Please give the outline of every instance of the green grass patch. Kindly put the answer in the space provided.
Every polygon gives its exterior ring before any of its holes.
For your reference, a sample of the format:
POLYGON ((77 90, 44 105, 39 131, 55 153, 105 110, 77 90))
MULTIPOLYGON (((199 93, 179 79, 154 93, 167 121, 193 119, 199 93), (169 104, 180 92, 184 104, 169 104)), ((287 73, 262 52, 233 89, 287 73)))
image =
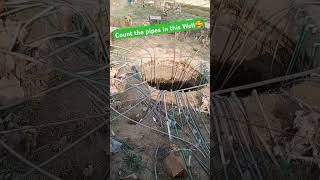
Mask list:
POLYGON ((134 152, 130 150, 126 150, 125 152, 124 150, 124 155, 123 160, 125 164, 129 171, 130 170, 132 172, 137 172, 137 173, 141 172, 144 168, 143 161, 142 162, 142 157, 139 155, 138 155, 134 152))

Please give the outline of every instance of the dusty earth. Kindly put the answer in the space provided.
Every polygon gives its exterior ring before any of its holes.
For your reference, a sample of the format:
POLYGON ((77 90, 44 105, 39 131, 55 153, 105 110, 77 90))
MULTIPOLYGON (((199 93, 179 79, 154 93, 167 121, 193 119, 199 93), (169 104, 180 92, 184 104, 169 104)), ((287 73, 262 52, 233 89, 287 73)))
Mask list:
MULTIPOLYGON (((138 171, 133 171, 142 179, 154 179, 154 168, 156 162, 157 164, 157 176, 161 179, 169 179, 169 178, 163 164, 163 160, 173 144, 179 143, 175 141, 174 143, 169 143, 167 135, 160 135, 159 133, 126 120, 122 118, 112 122, 111 127, 115 134, 114 140, 115 139, 123 143, 131 145, 133 152, 142 158, 142 163, 145 168, 140 172, 138 171), (157 155, 157 160, 155 161, 155 153, 158 146, 159 147, 158 151, 166 154, 161 155, 157 155)), ((115 42, 115 46, 126 47, 133 53, 123 54, 122 56, 126 57, 126 62, 130 68, 130 65, 141 66, 138 65, 150 62, 150 57, 154 58, 158 61, 157 64, 172 59, 173 54, 171 46, 167 49, 169 43, 175 42, 171 40, 165 40, 166 36, 161 38, 153 38, 145 39, 143 45, 139 44, 140 40, 131 40, 126 42, 115 42), (151 56, 146 52, 152 52, 151 56), (121 45, 125 43, 126 46, 121 45)), ((117 109, 122 112, 138 103, 140 99, 144 98, 138 90, 123 91, 118 89, 114 91, 114 95, 112 99, 120 104, 117 109)), ((167 131, 153 121, 155 116, 150 113, 143 112, 151 110, 145 105, 138 105, 132 110, 124 115, 143 124, 165 132, 167 131)), ((119 177, 130 174, 130 170, 127 169, 123 161, 125 154, 118 152, 111 156, 112 164, 117 164, 111 171, 112 177, 119 177)), ((205 91, 209 92, 208 86, 197 91, 186 92, 191 104, 193 102, 195 107, 200 107, 202 103, 201 97, 205 91)), ((147 85, 139 85, 138 87, 142 88, 145 95, 150 96, 149 103, 155 101, 164 102, 159 96, 161 92, 147 85), (156 92, 149 94, 149 90, 156 90, 156 92)), ((185 61, 183 57, 193 56, 186 53, 193 47, 183 46, 183 42, 178 42, 176 48, 177 57, 175 59, 176 62, 185 61)), ((193 162, 193 175, 195 179, 201 179, 205 178, 204 173, 198 174, 201 172, 196 162, 193 162)), ((176 104, 175 97, 168 93, 167 92, 166 99, 167 108, 172 107, 171 103, 176 104)), ((111 76, 111 79, 115 78, 119 78, 122 76, 127 77, 124 72, 120 73, 115 71, 114 76, 111 76)), ((156 77, 161 76, 160 70, 158 67, 156 77)), ((143 81, 134 81, 130 80, 130 83, 140 83, 143 81)), ((119 61, 115 55, 113 61, 114 63, 119 61)), ((195 56, 193 60, 200 59, 202 57, 195 56)), ((205 117, 206 125, 208 129, 209 123, 205 117)), ((193 141, 191 137, 186 136, 185 138, 193 141)), ((204 64, 208 64, 208 60, 203 60, 204 64)), ((115 50, 115 54, 121 54, 119 52, 115 50)), ((200 61, 193 61, 196 65, 200 61)), ((128 84, 126 88, 131 87, 128 84)), ((206 129, 203 125, 201 128, 206 129)), ((189 131, 186 128, 186 133, 189 131)), ((129 67, 128 72, 130 72, 129 67)), ((163 107, 158 108, 163 109, 163 107)))
MULTIPOLYGON (((115 179, 127 176, 133 173, 137 175, 140 179, 156 179, 155 175, 160 179, 171 179, 164 165, 164 160, 173 149, 173 144, 180 148, 178 149, 192 148, 185 144, 175 140, 170 141, 168 135, 162 134, 168 132, 165 124, 165 118, 162 114, 164 107, 169 109, 186 106, 178 103, 175 96, 167 91, 161 91, 152 84, 149 83, 150 79, 169 79, 171 75, 177 79, 185 80, 195 77, 196 73, 192 74, 188 73, 191 71, 203 73, 205 69, 209 72, 209 48, 191 36, 179 39, 173 35, 163 35, 158 36, 115 41, 112 42, 111 64, 113 65, 112 72, 110 75, 113 92, 111 107, 115 108, 120 112, 124 112, 131 108, 133 109, 123 115, 127 117, 121 117, 111 122, 111 127, 114 133, 113 139, 122 143, 122 150, 111 155, 111 163, 114 165, 111 171, 111 177, 115 179), (126 160, 130 154, 134 157, 140 159, 140 163, 135 163, 136 169, 130 166, 126 160), (135 84, 140 90, 135 89, 125 90, 133 86, 129 84, 135 84), (179 64, 181 71, 174 64, 179 64), (144 103, 139 102, 147 97, 144 103), (134 76, 135 72, 141 73, 134 76), (184 68, 182 64, 186 64, 184 68), (184 71, 190 67, 188 71, 184 71), (172 72, 179 72, 175 74, 172 72)), ((121 2, 114 2, 117 6, 111 7, 111 11, 115 11, 113 16, 123 17, 125 11, 133 17, 133 23, 147 20, 148 14, 153 15, 159 12, 145 8, 145 14, 141 16, 143 9, 133 9, 138 7, 127 7, 121 2)), ((204 94, 209 97, 209 86, 193 91, 184 93, 193 108, 200 108, 203 103, 202 98, 204 94)), ((195 158, 197 157, 192 157, 190 170, 194 179, 207 179, 207 176, 195 158)), ((192 134, 187 126, 176 132, 180 135, 173 132, 176 136, 183 137, 186 141, 194 142, 192 134)), ((204 121, 198 126, 205 132, 204 135, 209 140, 209 133, 204 129, 209 128, 208 113, 200 113, 204 121)), ((112 117, 116 117, 118 113, 114 113, 112 117)), ((179 124, 183 119, 178 118, 179 124)), ((194 155, 201 159, 196 152, 194 155)), ((118 26, 111 22, 111 26, 118 26)), ((207 164, 206 160, 203 161, 207 164)))

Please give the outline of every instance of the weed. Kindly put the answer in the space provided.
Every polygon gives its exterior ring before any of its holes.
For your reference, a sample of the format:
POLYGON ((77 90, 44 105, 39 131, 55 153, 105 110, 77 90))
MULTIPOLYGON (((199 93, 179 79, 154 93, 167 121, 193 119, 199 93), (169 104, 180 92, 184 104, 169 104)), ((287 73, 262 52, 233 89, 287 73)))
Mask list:
POLYGON ((128 169, 129 170, 133 172, 142 172, 140 171, 144 168, 142 158, 141 156, 136 154, 132 151, 128 150, 129 151, 124 151, 125 154, 123 159, 128 169))

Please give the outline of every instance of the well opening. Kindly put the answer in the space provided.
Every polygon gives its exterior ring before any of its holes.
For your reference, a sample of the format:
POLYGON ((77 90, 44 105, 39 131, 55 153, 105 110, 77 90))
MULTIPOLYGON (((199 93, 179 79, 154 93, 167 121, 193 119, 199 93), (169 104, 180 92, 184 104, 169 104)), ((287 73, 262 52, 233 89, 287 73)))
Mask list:
MULTIPOLYGON (((272 55, 268 54, 263 55, 259 55, 252 59, 245 61, 232 73, 230 73, 233 66, 232 63, 227 62, 223 64, 222 62, 218 62, 213 65, 212 71, 214 75, 214 91, 245 85, 283 76, 287 74, 291 74, 300 72, 304 69, 308 69, 310 65, 309 62, 307 54, 303 54, 304 57, 300 56, 300 60, 302 59, 305 61, 300 61, 293 65, 290 71, 288 73, 288 68, 290 64, 290 57, 287 53, 287 59, 282 58, 281 61, 274 60, 272 55)), ((271 89, 278 89, 281 85, 281 83, 273 83, 275 84, 270 84, 256 88, 259 92, 267 91, 271 89)), ((246 96, 251 94, 251 89, 240 91, 240 95, 246 96)))
POLYGON ((198 88, 194 88, 200 85, 204 84, 208 82, 207 78, 196 69, 190 65, 183 63, 174 62, 166 63, 162 62, 158 64, 150 63, 144 64, 142 68, 143 79, 147 82, 149 86, 159 90, 176 91, 180 90, 185 91, 192 91, 200 89, 198 88))

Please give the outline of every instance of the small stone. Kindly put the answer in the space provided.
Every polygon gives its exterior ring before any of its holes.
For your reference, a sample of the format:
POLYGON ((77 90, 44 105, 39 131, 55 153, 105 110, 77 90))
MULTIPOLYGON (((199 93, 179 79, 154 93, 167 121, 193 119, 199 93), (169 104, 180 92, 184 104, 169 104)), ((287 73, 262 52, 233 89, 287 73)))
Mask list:
POLYGON ((112 153, 116 153, 119 152, 122 145, 122 143, 117 141, 113 139, 111 139, 111 142, 110 149, 112 153))
POLYGON ((153 121, 156 122, 158 121, 153 117, 153 121))
POLYGON ((164 162, 168 175, 169 175, 174 178, 177 177, 185 177, 186 175, 186 171, 183 165, 181 157, 176 155, 172 152, 165 158, 164 162))

